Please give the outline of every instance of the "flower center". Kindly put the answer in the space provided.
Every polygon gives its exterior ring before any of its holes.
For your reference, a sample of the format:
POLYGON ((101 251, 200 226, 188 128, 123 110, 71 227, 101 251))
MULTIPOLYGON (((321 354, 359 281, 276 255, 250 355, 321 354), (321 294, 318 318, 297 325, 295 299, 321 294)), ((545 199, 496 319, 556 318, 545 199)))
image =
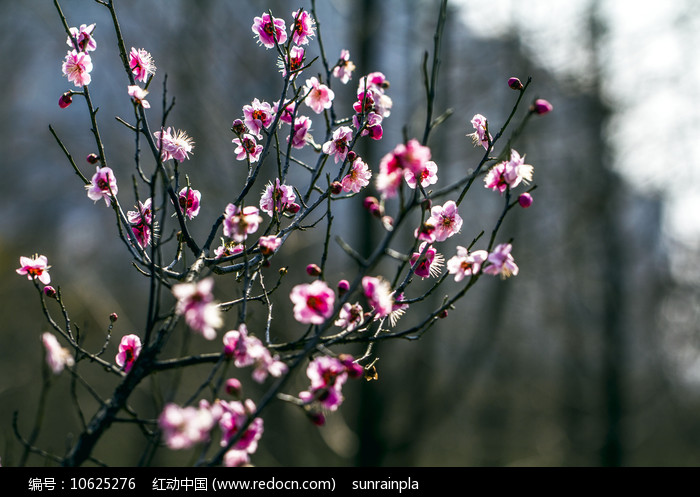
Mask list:
POLYGON ((109 189, 109 185, 108 181, 104 178, 100 178, 99 180, 98 178, 97 184, 98 188, 103 191, 108 191, 109 189))

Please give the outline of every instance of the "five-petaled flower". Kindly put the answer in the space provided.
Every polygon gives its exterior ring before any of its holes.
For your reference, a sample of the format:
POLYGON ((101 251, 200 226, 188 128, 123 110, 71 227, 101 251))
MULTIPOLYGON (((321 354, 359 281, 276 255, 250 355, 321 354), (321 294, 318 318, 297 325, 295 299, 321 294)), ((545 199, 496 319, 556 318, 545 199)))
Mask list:
POLYGON ((337 163, 344 160, 349 150, 349 143, 352 139, 353 133, 352 128, 346 126, 342 126, 333 131, 332 139, 324 143, 322 149, 325 154, 332 155, 334 156, 334 162, 337 163))
POLYGON ((470 253, 468 251, 464 246, 457 246, 457 250, 456 255, 451 258, 447 261, 447 268, 449 273, 454 275, 455 281, 459 282, 467 276, 478 274, 482 265, 489 255, 485 250, 477 250, 470 253))
POLYGON ((127 211, 127 218, 130 224, 133 233, 138 243, 142 247, 144 247, 150 243, 151 237, 151 230, 153 222, 152 211, 152 199, 148 198, 144 203, 140 201, 136 211, 127 211))
POLYGON ((308 12, 302 10, 298 10, 292 13, 294 21, 290 28, 292 35, 293 42, 298 45, 303 45, 308 44, 309 38, 314 36, 314 29, 315 21, 308 12))
POLYGON ((115 359, 116 364, 123 368, 124 372, 129 372, 133 364, 141 352, 142 346, 140 338, 134 334, 130 334, 122 337, 118 349, 119 351, 115 359))
POLYGON ((179 193, 178 200, 179 205, 185 214, 190 220, 197 216, 200 210, 201 193, 197 190, 185 186, 179 193))
POLYGON ((135 80, 140 81, 145 83, 150 75, 155 75, 156 67, 153 61, 151 54, 144 49, 137 49, 132 46, 129 56, 129 66, 134 76, 135 80))
POLYGON ((219 307, 214 301, 212 292, 214 281, 211 277, 202 280, 196 283, 183 283, 177 284, 172 287, 172 293, 178 300, 175 312, 179 315, 183 315, 189 327, 193 330, 202 334, 205 339, 211 340, 216 337, 216 328, 220 327, 223 323, 223 321, 219 307))
POLYGON ((517 151, 511 149, 511 155, 510 160, 497 163, 488 172, 484 179, 485 187, 503 193, 508 188, 515 188, 523 181, 526 183, 532 180, 533 166, 524 163, 524 155, 522 158, 517 151))
POLYGON ((224 213, 225 217, 223 223, 223 227, 224 235, 232 239, 237 242, 244 242, 248 235, 256 232, 262 219, 257 208, 253 206, 247 206, 242 209, 233 204, 228 204, 224 213))
POLYGON ((351 166, 350 170, 347 175, 344 176, 341 181, 343 191, 358 193, 363 188, 368 185, 372 175, 366 163, 358 157, 354 161, 351 166))
POLYGON ((503 279, 513 275, 517 275, 519 270, 511 253, 512 245, 508 243, 504 244, 499 244, 488 256, 487 260, 490 264, 484 266, 483 271, 485 273, 493 275, 501 275, 503 279))
POLYGON ((310 381, 310 386, 308 390, 300 392, 299 397, 306 405, 317 401, 323 408, 333 411, 337 410, 343 400, 342 387, 349 377, 358 379, 362 374, 362 367, 353 362, 352 356, 342 353, 338 358, 325 356, 316 357, 307 367, 306 374, 310 381))
POLYGON ((96 42, 93 36, 93 32, 95 27, 95 23, 88 25, 82 24, 80 28, 72 27, 69 29, 70 35, 68 37, 66 42, 71 49, 83 52, 94 51, 96 48, 96 42), (75 47, 74 39, 77 44, 75 47))
POLYGON ((294 203, 296 196, 292 187, 281 183, 278 177, 274 183, 268 183, 261 197, 259 205, 261 210, 272 217, 275 212, 279 214, 283 213, 288 207, 294 203))
POLYGON ((95 202, 103 198, 107 206, 111 205, 111 197, 117 195, 118 191, 116 179, 111 168, 107 167, 102 167, 96 166, 96 173, 93 175, 89 184, 85 185, 88 197, 95 202))
POLYGON ((234 151, 237 160, 248 160, 252 163, 258 161, 263 150, 263 146, 258 144, 254 135, 246 133, 239 138, 234 138, 231 142, 237 145, 236 149, 234 151))
POLYGON ((463 221, 459 215, 457 206, 454 201, 448 201, 442 206, 434 206, 431 210, 431 216, 425 223, 435 227, 434 234, 436 241, 443 241, 452 236, 460 231, 463 221))
POLYGON ((310 107, 314 112, 318 114, 322 113, 324 109, 328 109, 332 106, 332 102, 335 96, 334 92, 324 84, 320 83, 316 77, 312 77, 307 79, 304 90, 306 96, 304 101, 306 105, 310 107))
POLYGON ((19 260, 20 262, 20 268, 16 269, 16 272, 21 275, 27 275, 28 280, 37 279, 46 286, 50 283, 50 276, 48 272, 49 267, 47 257, 43 255, 35 255, 33 258, 21 256, 19 260))
POLYGON ((290 294, 290 299, 294 304, 294 318, 301 323, 308 324, 323 324, 325 320, 333 314, 335 295, 325 282, 321 280, 317 280, 309 284, 301 284, 294 286, 290 294))
MULTIPOLYGON (((218 422, 222 435, 220 444, 223 448, 228 445, 230 440, 240 432, 248 420, 257 411, 253 400, 247 399, 243 402, 219 400, 221 412, 218 422)), ((224 465, 229 466, 240 466, 249 463, 249 455, 254 453, 257 449, 258 442, 264 431, 263 418, 255 417, 250 423, 238 440, 224 456, 224 465)))
POLYGON ((85 52, 74 50, 72 51, 68 51, 62 66, 63 75, 76 86, 80 87, 89 85, 91 81, 90 73, 93 68, 93 66, 90 55, 85 52))
POLYGON ((272 17, 269 13, 264 13, 259 17, 255 17, 252 27, 252 31, 257 35, 258 42, 268 48, 274 48, 276 43, 283 44, 287 39, 287 37, 284 20, 272 17))
POLYGON ((189 155, 192 151, 194 144, 193 140, 189 137, 185 131, 179 130, 175 131, 170 127, 166 128, 168 129, 154 132, 156 139, 156 147, 161 151, 161 155, 163 162, 172 159, 182 163, 185 159, 189 159, 189 155))
POLYGON ((244 121, 250 132, 260 138, 262 137, 261 132, 262 128, 267 128, 272 124, 274 117, 273 107, 267 102, 262 102, 256 97, 250 104, 243 107, 244 121))
MULTIPOLYGON (((309 131, 312 123, 311 119, 306 116, 301 116, 296 118, 294 122, 294 130, 292 136, 292 147, 299 149, 305 146, 309 138, 309 131)), ((287 137, 287 141, 289 141, 289 137, 287 137)))
POLYGON ((434 277, 438 275, 443 264, 444 260, 441 254, 438 254, 435 248, 426 241, 419 246, 418 252, 413 253, 410 260, 411 266, 414 267, 414 273, 418 276, 425 278, 432 276, 434 277))

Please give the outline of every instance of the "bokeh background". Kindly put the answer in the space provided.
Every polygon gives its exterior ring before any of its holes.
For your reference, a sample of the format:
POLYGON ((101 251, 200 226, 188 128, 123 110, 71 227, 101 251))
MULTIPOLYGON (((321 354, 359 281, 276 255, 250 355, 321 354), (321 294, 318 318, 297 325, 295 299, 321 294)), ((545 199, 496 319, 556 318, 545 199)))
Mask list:
MULTIPOLYGON (((436 112, 451 108, 454 114, 433 134, 430 143, 443 185, 464 175, 481 158, 468 137, 471 116, 480 112, 499 125, 507 116, 516 95, 505 85, 509 76, 533 77, 531 94, 551 101, 556 111, 533 121, 514 146, 535 166, 535 204, 510 216, 499 236, 513 239, 520 275, 505 281, 483 278, 446 320, 416 341, 383 342, 375 348, 379 381, 347 383, 344 406, 319 430, 292 406, 278 401, 265 418, 266 430, 253 462, 260 465, 471 466, 683 466, 700 464, 700 270, 700 199, 694 186, 700 177, 699 60, 700 4, 692 1, 547 0, 472 2, 454 0, 449 3, 441 60, 436 112)), ((87 346, 101 347, 112 311, 119 315, 106 357, 115 354, 119 336, 142 329, 147 288, 116 235, 111 209, 92 203, 47 129, 52 124, 80 165, 94 145, 86 112, 79 102, 62 111, 56 101, 71 85, 60 75, 66 37, 51 1, 1 1, 0 50, 7 67, 0 83, 0 169, 0 456, 4 465, 16 464, 23 450, 12 431, 13 412, 25 437, 32 428, 39 396, 43 356, 39 335, 47 329, 33 285, 15 273, 20 255, 45 254, 87 346)), ((193 137, 197 145, 185 171, 204 196, 200 222, 190 224, 196 236, 206 236, 210 222, 238 192, 245 173, 234 158, 230 124, 253 98, 275 101, 282 85, 274 54, 254 44, 251 19, 269 9, 285 18, 308 1, 124 0, 116 3, 126 44, 151 51, 159 68, 151 88, 152 124, 159 121, 165 74, 168 96, 177 99, 170 123, 193 137)), ((421 64, 431 45, 440 3, 434 0, 318 0, 324 46, 331 60, 345 47, 358 68, 347 88, 334 84, 338 99, 350 105, 360 75, 379 70, 389 78, 394 106, 383 140, 360 151, 372 166, 407 135, 420 136, 426 113, 421 64)), ((132 116, 107 10, 88 0, 64 0, 61 4, 71 26, 97 22, 91 89, 108 155, 120 181, 122 204, 129 206, 134 137, 113 116, 132 116)), ((60 455, 80 430, 80 414, 72 401, 69 375, 54 379, 37 445, 60 455)), ((131 401, 144 417, 155 417, 162 401, 187 399, 209 372, 203 367, 145 381, 131 401)), ((446 257, 496 221, 500 204, 496 194, 476 187, 460 209, 465 222, 461 237, 440 247, 446 257)), ((107 464, 132 465, 143 462, 144 442, 135 426, 123 423, 102 440, 94 455, 107 464)), ((308 232, 292 237, 272 266, 289 266, 288 285, 304 279, 304 265, 320 258, 319 238, 308 232)), ((368 252, 382 231, 357 205, 350 205, 335 221, 336 232, 368 252)), ((272 333, 280 341, 299 334, 284 288, 278 295, 272 333)), ((171 353, 215 350, 183 330, 171 353)), ((162 451, 150 461, 157 465, 191 464, 194 454, 162 451)), ((333 278, 352 277, 354 265, 336 248, 333 278)), ((103 396, 114 386, 99 369, 82 372, 103 396)), ((217 299, 235 298, 235 283, 217 280, 217 299)), ((97 404, 78 386, 75 393, 88 417, 97 404)), ((300 371, 287 392, 295 395, 307 385, 300 371)), ((263 307, 251 310, 251 330, 266 317, 263 307)), ((247 380, 245 393, 254 399, 262 392, 247 380)), ((33 456, 28 463, 42 466, 46 461, 33 456)))

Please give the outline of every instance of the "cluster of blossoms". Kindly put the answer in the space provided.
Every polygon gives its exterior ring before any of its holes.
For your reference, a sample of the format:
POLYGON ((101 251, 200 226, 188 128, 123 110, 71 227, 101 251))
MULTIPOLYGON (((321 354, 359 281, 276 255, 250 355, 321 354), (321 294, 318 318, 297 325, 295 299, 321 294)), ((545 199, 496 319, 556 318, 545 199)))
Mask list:
POLYGON ((522 182, 527 183, 532 180, 533 166, 524 163, 524 155, 522 158, 517 151, 511 150, 510 160, 499 162, 490 169, 484 180, 486 188, 504 193, 507 188, 515 188, 522 182))
POLYGON ((287 366, 280 360, 278 356, 273 357, 269 351, 257 337, 248 335, 247 325, 241 324, 237 330, 228 331, 223 338, 225 356, 234 359, 234 363, 236 367, 241 368, 252 366, 254 367, 252 377, 256 382, 261 383, 270 375, 274 377, 279 377, 287 371, 287 366))
MULTIPOLYGON (((338 357, 320 356, 315 358, 307 367, 306 374, 310 381, 309 389, 299 393, 299 397, 313 413, 315 405, 330 411, 336 411, 343 401, 342 388, 348 378, 360 378, 363 374, 363 368, 354 362, 353 356, 342 354, 338 357)), ((317 424, 323 424, 323 417, 316 417, 317 424)))
POLYGON ((70 34, 67 39, 67 43, 71 49, 67 53, 62 66, 63 75, 76 86, 81 87, 89 85, 91 81, 91 77, 90 73, 93 68, 91 57, 88 52, 94 51, 97 46, 96 42, 92 34, 95 28, 95 24, 86 25, 82 24, 79 29, 74 27, 70 28, 70 34))

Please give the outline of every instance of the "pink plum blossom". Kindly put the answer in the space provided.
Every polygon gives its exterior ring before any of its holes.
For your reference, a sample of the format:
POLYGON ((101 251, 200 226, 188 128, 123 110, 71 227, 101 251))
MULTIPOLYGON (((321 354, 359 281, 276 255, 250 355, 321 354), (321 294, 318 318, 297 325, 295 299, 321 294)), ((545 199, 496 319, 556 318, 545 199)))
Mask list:
POLYGON ((132 46, 129 56, 129 66, 134 76, 135 80, 140 81, 145 83, 147 81, 148 77, 155 74, 156 68, 151 55, 149 52, 142 48, 138 49, 132 46))
MULTIPOLYGON (((287 104, 281 112, 280 121, 288 124, 292 124, 296 109, 297 105, 296 101, 287 104)), ((273 113, 277 114, 279 111, 279 107, 280 101, 276 101, 273 105, 273 113)))
POLYGON ((368 185, 372 175, 366 163, 358 157, 352 164, 349 173, 342 178, 341 182, 343 191, 358 193, 360 190, 368 185))
POLYGON ((501 162, 494 165, 489 171, 484 179, 485 187, 502 193, 508 188, 515 188, 523 181, 527 183, 532 180, 533 166, 524 163, 524 155, 522 158, 517 151, 511 149, 511 155, 510 160, 501 162))
POLYGON ((255 98, 252 103, 243 107, 244 121, 250 132, 260 138, 262 137, 260 133, 263 128, 267 128, 272 124, 274 117, 273 107, 267 102, 262 102, 257 98, 255 98))
POLYGON ((267 48, 274 48, 276 43, 283 44, 287 39, 285 24, 283 19, 274 18, 269 13, 264 13, 259 17, 255 17, 254 22, 251 28, 253 32, 258 37, 258 42, 267 48))
POLYGON ((206 340, 213 340, 216 336, 216 328, 220 327, 223 323, 223 321, 219 307, 213 300, 213 296, 212 292, 214 281, 211 277, 202 280, 196 283, 183 283, 177 284, 172 287, 172 293, 177 298, 176 314, 183 315, 189 327, 193 330, 202 334, 206 340))
POLYGON ((215 258, 221 258, 233 256, 243 252, 245 246, 241 243, 238 243, 233 241, 226 243, 222 241, 222 245, 221 245, 215 249, 215 258))
POLYGON ((119 352, 115 359, 116 364, 123 368, 124 372, 129 372, 133 364, 140 354, 142 346, 140 338, 134 334, 130 334, 122 337, 119 347, 119 352))
POLYGON ((328 109, 332 106, 332 102, 335 96, 334 92, 324 84, 320 83, 316 77, 312 77, 307 80, 304 89, 306 96, 304 101, 314 112, 318 114, 322 113, 324 109, 328 109))
POLYGON ((291 74, 290 79, 294 80, 299 72, 303 67, 305 52, 303 48, 298 46, 295 46, 290 49, 289 54, 285 56, 285 63, 280 60, 279 64, 283 76, 287 76, 287 66, 291 74))
POLYGON ((224 235, 232 239, 237 242, 244 242, 248 235, 256 232, 262 219, 257 208, 253 206, 247 206, 241 209, 233 204, 228 204, 224 212, 225 216, 223 223, 223 227, 224 235))
POLYGON ((434 206, 431 210, 431 217, 425 222, 435 227, 434 233, 436 241, 443 241, 452 236, 460 231, 463 221, 459 215, 457 206, 454 201, 448 201, 442 206, 434 206))
MULTIPOLYGON (((303 148, 306 144, 310 136, 309 131, 312 123, 311 119, 306 116, 301 116, 296 118, 294 122, 294 131, 292 137, 292 147, 298 149, 303 148)), ((287 137, 287 141, 289 141, 289 137, 287 137)))
POLYGON ((323 280, 317 280, 309 284, 301 284, 294 286, 290 294, 290 299, 294 305, 294 318, 301 323, 308 324, 323 324, 325 320, 333 314, 335 297, 334 293, 323 280))
POLYGON ((362 282, 363 292, 369 304, 374 310, 378 318, 383 318, 390 315, 393 310, 394 300, 389 282, 380 277, 364 276, 362 282))
POLYGON ((145 98, 149 92, 141 88, 137 85, 128 85, 128 93, 132 98, 133 102, 137 105, 139 105, 145 109, 150 108, 150 104, 145 98))
MULTIPOLYGON (((247 399, 243 402, 237 401, 228 401, 222 400, 218 402, 223 410, 218 422, 222 435, 220 445, 225 448, 231 439, 238 434, 250 417, 254 415, 256 411, 256 406, 252 400, 247 399)), ((258 442, 262 435, 264 430, 262 417, 256 417, 248 426, 243 434, 239 439, 230 449, 245 452, 252 455, 257 449, 258 442)))
POLYGON ((406 169, 404 169, 404 178, 410 188, 415 189, 418 177, 420 179, 420 183, 423 188, 427 188, 430 185, 436 183, 438 179, 437 172, 438 167, 434 161, 426 161, 423 166, 421 172, 417 175, 406 169))
MULTIPOLYGON (((363 127, 362 126, 361 136, 368 136, 372 139, 379 140, 383 137, 383 129, 381 124, 383 119, 380 115, 374 112, 369 112, 366 117, 366 120, 363 127)), ((357 114, 352 117, 354 127, 360 130, 360 121, 357 114)))
POLYGON ((332 139, 324 143, 322 149, 324 153, 334 156, 334 162, 337 163, 344 160, 349 150, 348 145, 352 141, 353 133, 351 128, 347 126, 342 126, 333 131, 332 139))
POLYGON ((273 357, 269 351, 258 338, 248 335, 246 324, 242 323, 237 330, 228 331, 223 337, 224 349, 224 353, 226 356, 234 359, 234 365, 239 368, 250 366, 254 366, 253 378, 256 382, 260 383, 264 382, 268 375, 278 377, 285 373, 288 369, 286 365, 281 361, 277 355, 273 357))
POLYGON ((90 55, 85 52, 79 52, 74 50, 68 52, 63 63, 62 68, 63 75, 76 86, 80 87, 89 85, 91 81, 91 77, 89 73, 93 70, 93 66, 90 55))
POLYGON ((293 204, 296 198, 296 196, 292 187, 281 183, 278 177, 274 183, 268 183, 260 199, 260 209, 272 217, 276 211, 279 214, 283 213, 289 205, 293 204))
POLYGON ((357 91, 358 101, 363 101, 360 97, 363 93, 367 93, 368 97, 371 97, 372 103, 371 109, 367 109, 379 114, 383 118, 389 117, 393 103, 390 97, 384 93, 389 86, 389 82, 382 72, 373 72, 360 79, 357 91))
POLYGON ((48 272, 49 267, 47 257, 43 255, 35 255, 33 258, 21 256, 19 260, 20 262, 20 268, 16 269, 16 272, 21 275, 27 275, 29 280, 38 279, 42 284, 47 285, 50 283, 50 276, 48 272))
POLYGON ((66 348, 62 348, 54 335, 48 332, 42 333, 42 340, 46 353, 46 361, 49 367, 54 374, 60 374, 66 366, 71 367, 74 365, 74 359, 70 353, 66 348))
POLYGON ((184 213, 190 220, 197 216, 200 210, 201 193, 197 190, 185 186, 179 193, 178 201, 180 206, 184 213))
POLYGON ((351 356, 344 354, 337 358, 325 356, 316 357, 307 368, 306 373, 311 385, 307 391, 300 392, 299 398, 307 404, 318 402, 322 407, 331 411, 336 411, 343 401, 342 387, 349 377, 358 378, 362 373, 362 367, 354 363, 351 356))
POLYGON ((364 320, 363 309, 359 303, 351 304, 347 302, 343 304, 340 310, 338 318, 334 324, 348 332, 352 331, 361 326, 364 320))
POLYGON ((248 452, 244 450, 231 449, 225 453, 223 463, 225 467, 242 467, 248 465, 250 462, 250 458, 248 452))
POLYGON ((103 198, 107 206, 111 205, 111 197, 116 195, 118 191, 116 179, 111 168, 107 167, 102 167, 96 166, 96 172, 92 177, 90 183, 85 186, 89 198, 95 202, 103 198))
POLYGON ((189 155, 192 151, 194 144, 193 140, 189 137, 185 131, 179 130, 175 131, 170 127, 164 130, 153 132, 156 139, 156 147, 162 151, 162 161, 173 159, 182 163, 185 159, 189 159, 189 155))
POLYGON ((342 84, 347 84, 350 79, 351 79, 353 71, 355 70, 355 65, 350 59, 350 52, 346 49, 342 49, 340 54, 340 58, 334 67, 332 73, 334 77, 339 78, 342 84))
POLYGON ((152 213, 152 199, 148 198, 143 204, 139 200, 139 204, 136 211, 127 211, 127 218, 130 224, 133 233, 141 247, 144 247, 150 243, 151 237, 152 213))
POLYGON ((235 138, 231 141, 238 146, 234 151, 237 160, 248 160, 252 163, 258 161, 263 150, 263 146, 258 144, 254 135, 246 133, 240 138, 235 138))
POLYGON ((292 33, 293 42, 298 45, 303 45, 308 44, 310 38, 314 36, 314 29, 315 21, 308 12, 302 10, 298 10, 292 13, 295 22, 290 26, 290 30, 292 33))
POLYGON ((482 265, 489 255, 485 250, 479 250, 469 253, 465 247, 461 246, 457 246, 457 250, 456 255, 451 258, 447 261, 447 268, 449 273, 454 275, 455 281, 458 282, 468 276, 474 275, 478 273, 482 265))
POLYGON ((432 245, 428 245, 429 242, 423 242, 420 246, 417 252, 413 253, 410 260, 411 266, 414 267, 414 273, 418 276, 425 278, 432 276, 435 277, 440 273, 440 269, 443 263, 443 258, 432 245))
POLYGON ((484 267, 483 272, 492 275, 500 275, 504 278, 518 274, 519 269, 514 260, 513 256, 511 255, 512 245, 508 243, 504 244, 499 244, 488 256, 487 260, 490 264, 484 267))
POLYGON ((481 145, 487 150, 492 137, 489 133, 487 137, 487 121, 485 117, 481 114, 477 114, 472 118, 471 123, 476 132, 466 135, 471 137, 475 145, 481 145))
POLYGON ((70 33, 66 42, 70 48, 83 52, 94 51, 96 48, 96 42, 92 34, 95 27, 95 23, 88 25, 82 24, 80 28, 72 27, 69 29, 70 33), (74 45, 73 39, 75 39, 77 46, 74 45))
POLYGON ((389 198, 396 196, 399 187, 406 173, 406 171, 414 176, 422 177, 423 172, 427 166, 426 163, 431 159, 431 152, 429 148, 420 144, 417 140, 411 139, 405 144, 398 144, 391 153, 385 155, 380 162, 379 171, 376 182, 377 189, 382 193, 384 197, 389 198))
POLYGON ((216 422, 211 410, 205 407, 181 407, 173 403, 169 403, 165 407, 158 419, 158 424, 162 432, 165 443, 171 450, 176 450, 189 448, 198 443, 208 440, 210 432, 216 422))
POLYGON ((272 235, 268 236, 263 236, 258 240, 258 244, 262 254, 266 256, 272 255, 280 247, 282 243, 282 239, 272 235))

